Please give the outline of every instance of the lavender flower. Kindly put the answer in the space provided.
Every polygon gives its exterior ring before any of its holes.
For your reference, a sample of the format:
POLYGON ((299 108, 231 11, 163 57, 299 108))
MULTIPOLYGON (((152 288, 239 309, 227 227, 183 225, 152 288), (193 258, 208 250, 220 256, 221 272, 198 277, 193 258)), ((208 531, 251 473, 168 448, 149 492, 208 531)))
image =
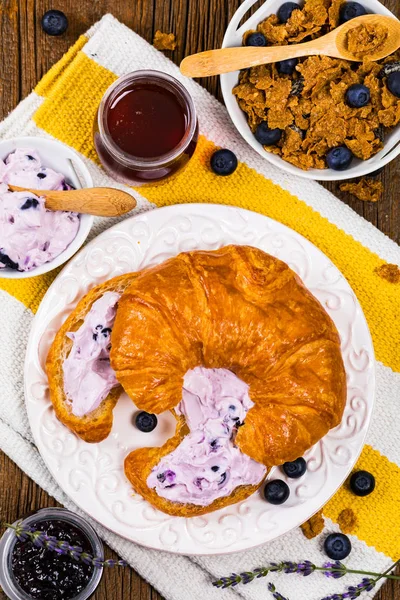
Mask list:
POLYGON ((23 528, 21 520, 14 526, 6 523, 6 527, 13 529, 18 540, 24 542, 30 539, 36 547, 43 548, 50 550, 62 555, 70 555, 74 560, 83 562, 86 564, 91 564, 96 567, 123 566, 128 566, 127 562, 123 560, 103 560, 99 557, 96 557, 86 552, 79 546, 70 545, 67 541, 60 540, 41 531, 33 531, 30 527, 23 528))
POLYGON ((323 572, 326 577, 330 577, 335 578, 335 579, 340 578, 346 575, 347 571, 346 567, 339 561, 333 562, 335 563, 330 562, 324 563, 323 568, 328 569, 323 572))
POLYGON ((376 580, 369 578, 363 578, 361 582, 356 586, 348 586, 347 591, 341 594, 335 594, 324 598, 321 600, 356 600, 363 592, 370 591, 374 588, 376 584, 376 580))
POLYGON ((275 600, 287 600, 289 599, 285 598, 277 591, 276 590, 275 586, 271 583, 268 584, 268 589, 272 594, 275 600))

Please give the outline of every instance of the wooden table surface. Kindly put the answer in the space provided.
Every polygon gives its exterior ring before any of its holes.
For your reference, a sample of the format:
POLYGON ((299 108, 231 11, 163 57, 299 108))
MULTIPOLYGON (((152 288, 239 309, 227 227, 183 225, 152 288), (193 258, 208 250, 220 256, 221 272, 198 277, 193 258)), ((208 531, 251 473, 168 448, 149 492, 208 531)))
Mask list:
MULTIPOLYGON (((0 118, 4 117, 26 96, 45 73, 63 54, 75 40, 106 13, 110 12, 150 42, 156 29, 175 33, 178 41, 178 47, 170 56, 178 64, 183 57, 191 53, 213 48, 220 47, 225 29, 242 0, 59 0, 53 3, 47 0, 0 0, 1 23, 0 36, 0 118), (43 13, 50 8, 56 8, 65 12, 69 20, 69 27, 66 33, 59 38, 49 37, 41 31, 40 22, 43 13)), ((341 192, 335 183, 323 184, 347 204, 395 241, 400 244, 400 158, 387 165, 379 177, 384 185, 384 196, 378 203, 364 203, 341 192)), ((55 501, 46 494, 4 455, 0 453, 0 519, 11 522, 22 515, 44 506, 55 506, 55 501)), ((161 596, 130 569, 108 569, 93 599, 98 600, 159 600, 161 596)), ((400 600, 400 582, 388 582, 377 596, 375 600, 400 600)), ((211 78, 200 82, 221 100, 218 78, 211 78)), ((400 4, 398 0, 382 0, 387 7, 400 17, 400 4)), ((107 549, 107 558, 112 557, 114 553, 107 549)), ((0 591, 0 600, 6 599, 4 593, 0 591)), ((290 600, 306 600, 300 598, 290 600)))

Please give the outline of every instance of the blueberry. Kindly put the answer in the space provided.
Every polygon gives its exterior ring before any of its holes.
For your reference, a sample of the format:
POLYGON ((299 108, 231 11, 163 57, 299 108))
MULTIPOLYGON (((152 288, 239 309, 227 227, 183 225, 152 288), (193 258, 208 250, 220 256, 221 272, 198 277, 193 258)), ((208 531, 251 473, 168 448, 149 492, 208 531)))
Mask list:
POLYGON ((291 58, 293 59, 282 60, 284 61, 279 61, 276 63, 277 69, 280 74, 292 75, 298 62, 298 58, 291 58))
POLYGON ((333 533, 328 535, 324 543, 324 549, 327 556, 333 560, 341 560, 347 557, 350 553, 352 548, 351 543, 348 537, 341 533, 333 533))
POLYGON ((103 328, 101 332, 104 337, 107 338, 111 333, 111 328, 103 328))
POLYGON ((277 505, 283 504, 289 498, 290 492, 288 485, 283 481, 278 479, 270 481, 265 485, 264 490, 264 496, 267 501, 272 504, 277 505))
POLYGON ((260 32, 256 32, 249 35, 246 40, 246 46, 258 46, 260 47, 267 46, 267 41, 264 35, 260 32))
POLYGON ((231 151, 227 149, 222 149, 215 151, 211 158, 210 164, 212 169, 215 174, 222 176, 227 176, 232 174, 236 169, 238 165, 238 161, 236 155, 231 151))
POLYGON ((28 198, 20 208, 22 209, 20 210, 26 210, 31 208, 35 208, 37 207, 39 203, 37 199, 33 198, 28 198))
POLYGON ((374 476, 370 473, 364 470, 360 470, 352 474, 350 481, 350 487, 354 494, 358 496, 366 496, 373 492, 375 485, 375 480, 374 476))
POLYGON ((281 5, 277 13, 278 18, 281 24, 282 23, 286 23, 295 9, 300 9, 300 7, 297 3, 291 2, 285 2, 285 3, 281 5))
POLYGON ((347 90, 345 95, 346 101, 349 106, 353 108, 360 108, 366 105, 370 102, 370 92, 369 88, 364 85, 360 84, 354 84, 349 86, 347 90))
POLYGON ((148 413, 144 411, 140 411, 136 416, 135 423, 137 427, 140 431, 148 433, 154 430, 157 425, 158 421, 156 415, 148 413))
POLYGON ((267 121, 263 121, 258 125, 254 134, 258 142, 263 145, 268 146, 276 144, 280 141, 282 134, 282 130, 277 128, 269 129, 267 121))
POLYGON ((329 168, 334 170, 341 171, 346 170, 350 165, 353 159, 353 155, 351 151, 345 146, 339 146, 329 150, 326 156, 326 160, 329 168))
POLYGON ((218 472, 219 468, 219 466, 212 466, 211 469, 213 472, 218 472))
POLYGON ((367 13, 366 9, 358 2, 349 1, 342 5, 340 11, 340 24, 344 23, 352 19, 363 15, 367 13))
POLYGON ((58 36, 63 34, 67 30, 68 26, 68 20, 65 14, 58 10, 49 10, 42 16, 41 24, 43 31, 49 35, 54 36, 58 36))
POLYGON ((386 83, 389 90, 393 95, 399 98, 400 98, 400 71, 396 71, 394 72, 393 72, 388 75, 386 83))
POLYGON ((307 464, 304 458, 301 457, 291 462, 285 462, 283 465, 283 470, 289 478, 298 478, 302 476, 306 472, 307 468, 307 464))
POLYGON ((38 173, 37 176, 39 179, 43 179, 46 178, 46 174, 42 173, 38 173))
POLYGON ((6 266, 4 267, 7 267, 14 270, 19 270, 19 268, 18 264, 11 260, 8 255, 3 252, 0 249, 0 262, 6 266))

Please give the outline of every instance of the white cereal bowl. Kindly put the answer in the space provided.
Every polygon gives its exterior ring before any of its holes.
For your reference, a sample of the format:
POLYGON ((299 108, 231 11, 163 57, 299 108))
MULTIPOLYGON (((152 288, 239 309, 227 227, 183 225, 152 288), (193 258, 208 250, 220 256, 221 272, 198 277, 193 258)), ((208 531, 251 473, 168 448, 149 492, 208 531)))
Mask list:
MULTIPOLYGON (((351 167, 344 172, 340 172, 329 169, 312 169, 305 171, 285 161, 277 155, 265 151, 263 147, 255 138, 248 125, 245 114, 240 108, 232 90, 238 82, 239 71, 220 75, 223 98, 229 114, 238 131, 250 146, 271 163, 289 173, 310 179, 324 181, 336 181, 348 179, 365 175, 381 168, 395 158, 400 152, 400 125, 386 135, 384 148, 368 160, 364 161, 358 159, 354 159, 351 167)), ((234 15, 228 27, 223 40, 222 48, 241 46, 243 34, 250 29, 255 29, 259 23, 270 15, 276 13, 280 6, 287 0, 266 0, 256 12, 243 22, 243 20, 250 9, 258 0, 245 0, 234 15)), ((392 13, 377 0, 359 0, 368 12, 395 17, 392 13)), ((300 4, 300 0, 294 0, 300 4)))
MULTIPOLYGON (((38 151, 43 164, 65 175, 67 182, 78 188, 93 187, 93 180, 87 168, 81 158, 67 146, 58 141, 45 138, 31 137, 22 137, 0 141, 0 157, 3 161, 7 156, 18 148, 33 148, 38 151)), ((82 246, 88 235, 93 223, 93 215, 80 214, 80 225, 76 237, 65 250, 52 260, 30 271, 22 272, 7 268, 0 269, 0 278, 15 279, 22 279, 34 277, 48 272, 68 261, 82 246)))

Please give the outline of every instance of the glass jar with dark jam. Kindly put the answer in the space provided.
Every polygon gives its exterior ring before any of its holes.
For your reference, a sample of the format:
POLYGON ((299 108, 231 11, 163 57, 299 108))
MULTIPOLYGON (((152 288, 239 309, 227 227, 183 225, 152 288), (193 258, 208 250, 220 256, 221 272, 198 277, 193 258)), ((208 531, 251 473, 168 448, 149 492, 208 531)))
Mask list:
MULTIPOLYGON (((103 569, 74 559, 69 554, 61 553, 35 545, 29 537, 24 541, 18 540, 13 529, 7 529, 0 541, 0 586, 11 600, 86 600, 91 597, 98 585, 102 576, 103 569)), ((46 508, 38 511, 22 521, 23 527, 32 531, 41 531, 73 546, 79 546, 84 551, 103 560, 104 555, 103 546, 95 531, 86 521, 79 516, 67 510, 59 508, 46 508)))
POLYGON ((162 181, 174 175, 184 168, 195 151, 198 137, 198 126, 194 103, 186 88, 177 80, 171 76, 161 72, 148 70, 131 73, 119 78, 107 90, 100 104, 94 124, 94 141, 97 153, 104 168, 112 178, 120 182, 131 185, 147 185, 162 181))

